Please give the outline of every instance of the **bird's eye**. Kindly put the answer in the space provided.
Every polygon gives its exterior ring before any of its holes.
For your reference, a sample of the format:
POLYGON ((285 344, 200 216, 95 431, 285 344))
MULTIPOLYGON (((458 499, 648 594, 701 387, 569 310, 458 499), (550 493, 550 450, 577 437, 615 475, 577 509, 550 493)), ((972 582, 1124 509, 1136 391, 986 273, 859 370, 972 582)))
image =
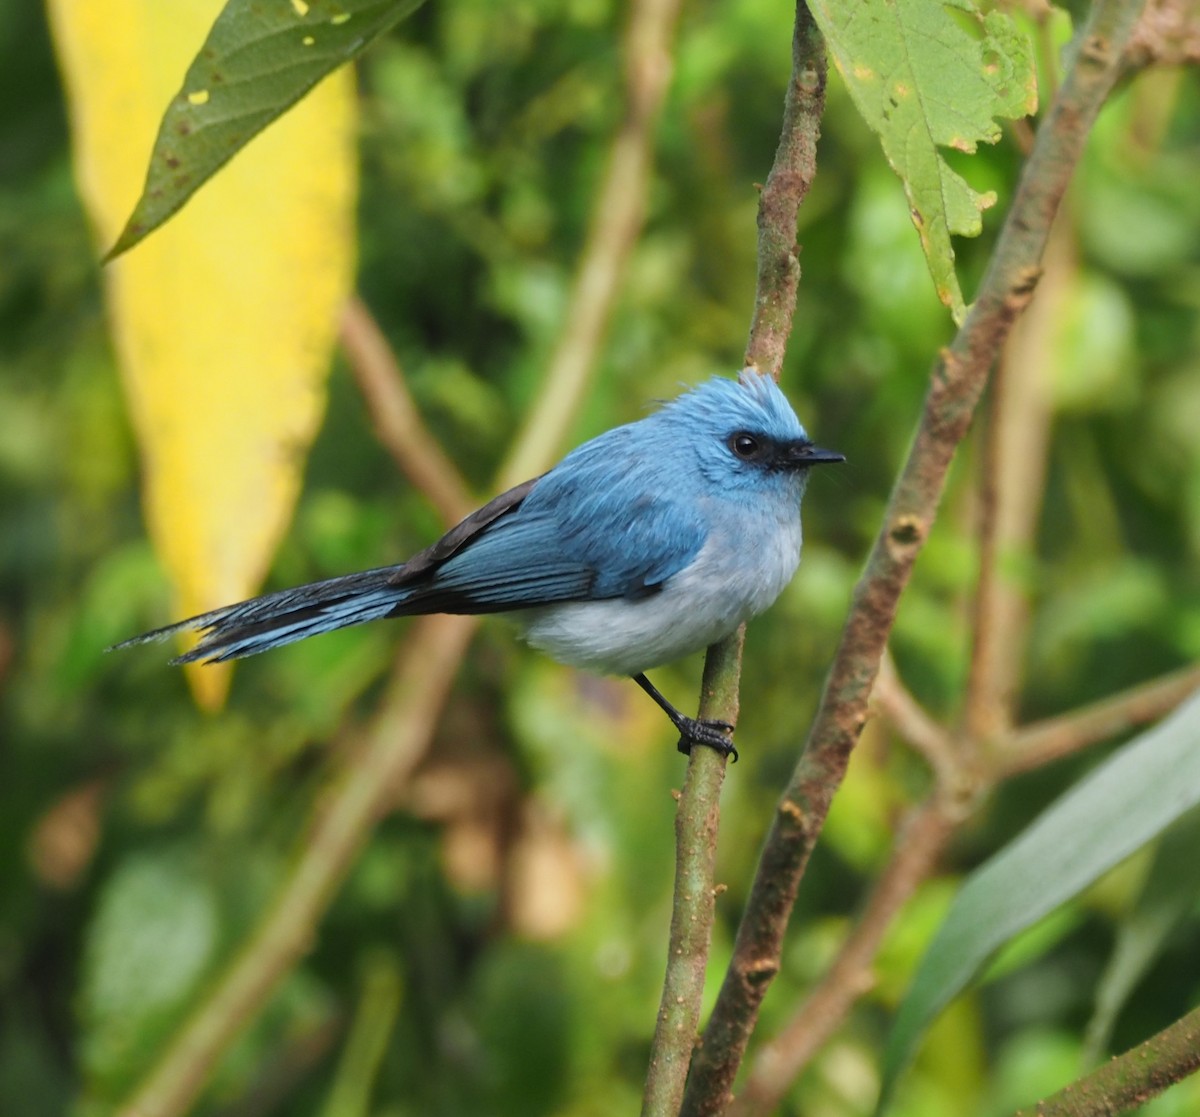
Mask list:
POLYGON ((751 435, 745 432, 738 432, 731 436, 729 445, 734 454, 744 460, 750 460, 756 457, 760 448, 759 441, 751 435))

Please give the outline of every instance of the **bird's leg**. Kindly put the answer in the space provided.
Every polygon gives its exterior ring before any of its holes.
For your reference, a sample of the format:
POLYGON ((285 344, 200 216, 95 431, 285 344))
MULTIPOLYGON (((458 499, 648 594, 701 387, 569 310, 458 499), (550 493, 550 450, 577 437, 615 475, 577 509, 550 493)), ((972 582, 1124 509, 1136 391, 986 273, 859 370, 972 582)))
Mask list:
POLYGON ((699 744, 713 749, 737 762, 739 755, 731 736, 734 726, 727 722, 719 720, 705 720, 688 717, 676 709, 649 680, 644 673, 639 673, 632 678, 667 715, 681 736, 677 747, 680 752, 689 755, 694 744, 699 744))

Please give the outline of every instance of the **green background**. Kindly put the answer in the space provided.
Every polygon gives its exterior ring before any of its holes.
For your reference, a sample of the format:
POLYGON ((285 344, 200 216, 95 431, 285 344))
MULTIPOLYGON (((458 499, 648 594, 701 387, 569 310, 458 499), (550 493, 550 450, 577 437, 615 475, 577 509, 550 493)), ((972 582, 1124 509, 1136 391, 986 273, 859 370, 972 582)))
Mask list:
MULTIPOLYGON (((42 13, 32 4, 0 6, 0 1111, 10 1113, 100 1112, 129 1089, 263 909, 353 728, 369 716, 406 624, 377 625, 290 648, 240 665, 226 712, 206 717, 156 648, 105 656, 104 646, 169 619, 169 592, 141 528, 136 456, 106 332, 96 254, 72 181, 64 103, 42 13)), ((478 635, 430 757, 398 798, 328 914, 314 948, 224 1062, 199 1111, 210 1114, 608 1114, 637 1107, 664 960, 673 861, 671 789, 683 776, 669 728, 629 683, 583 679, 524 650, 499 621, 478 635), (527 895, 547 905, 549 925, 520 915, 527 895)), ((557 333, 608 143, 621 118, 620 7, 602 0, 508 3, 431 3, 370 52, 360 70, 363 116, 359 291, 389 334, 428 424, 486 499, 489 479, 529 405, 557 333)), ((1195 75, 1162 70, 1125 85, 1100 121, 1070 199, 1071 293, 1041 380, 1056 408, 1036 553, 1013 560, 1033 607, 1019 710, 1023 721, 1064 711, 1200 658, 1200 106, 1195 75)), ((816 440, 847 453, 848 465, 815 477, 805 506, 805 556, 798 578, 748 635, 739 739, 742 755, 724 790, 713 980, 718 981, 772 805, 803 737, 853 586, 920 407, 930 361, 953 327, 934 295, 899 183, 833 77, 816 181, 801 217, 803 283, 782 384, 816 440)), ((675 77, 659 130, 648 214, 573 442, 644 413, 647 404, 740 363, 753 299, 756 191, 771 163, 790 58, 790 7, 758 0, 689 5, 678 33, 675 77)), ((904 1114, 1002 1114, 1073 1077, 1095 984, 1145 867, 1136 858, 1042 926, 1023 963, 955 1004, 932 1036, 898 1102, 904 1114)), ((297 514, 270 579, 277 587, 398 560, 437 535, 437 518, 378 446, 350 374, 339 364, 297 514)), ((785 1113, 869 1113, 887 1021, 961 874, 999 848, 1102 753, 1097 750, 1007 784, 963 828, 939 877, 923 888, 885 944, 877 984, 792 1094, 785 1113)), ((888 852, 898 816, 929 784, 921 763, 872 722, 815 856, 759 1033, 770 1037, 826 963, 888 852)), ((898 616, 893 648, 904 679, 934 714, 952 722, 968 668, 981 454, 975 437, 959 452, 943 512, 898 616)), ((1172 939, 1118 1022, 1114 1051, 1138 1042, 1195 1003, 1200 975, 1193 921, 1172 939)), ((997 147, 954 161, 976 188, 1000 194, 979 242, 957 242, 964 291, 973 291, 1021 160, 1011 129, 997 147)), ((699 658, 655 675, 685 707, 699 679, 699 658)), ((1200 1097, 1189 1083, 1146 1112, 1195 1113, 1200 1097)))

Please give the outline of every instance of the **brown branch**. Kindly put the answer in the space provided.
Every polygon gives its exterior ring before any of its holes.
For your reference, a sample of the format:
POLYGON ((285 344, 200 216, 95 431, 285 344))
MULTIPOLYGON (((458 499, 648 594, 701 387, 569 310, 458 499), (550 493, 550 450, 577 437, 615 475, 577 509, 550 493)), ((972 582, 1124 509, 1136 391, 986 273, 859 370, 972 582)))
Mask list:
POLYGON ((880 534, 856 590, 851 612, 807 744, 781 801, 763 851, 727 974, 692 1070, 682 1112, 689 1117, 723 1112, 764 994, 779 967, 783 937, 803 872, 867 715, 869 697, 900 596, 935 517, 954 450, 966 432, 995 356, 1032 295, 1049 229, 1096 114, 1123 69, 1123 53, 1141 4, 1127 0, 1097 0, 1079 37, 1068 76, 1039 131, 977 299, 950 348, 936 362, 916 439, 892 494, 880 534))
POLYGON ((746 364, 770 373, 778 380, 794 317, 800 273, 797 239, 797 215, 816 173, 816 150, 824 107, 827 70, 824 43, 804 0, 797 0, 792 49, 792 73, 785 100, 780 140, 770 173, 761 192, 758 213, 757 281, 754 311, 745 356, 746 364))
POLYGON ((786 1093, 817 1052, 839 1028, 852 1006, 874 984, 873 963, 885 935, 914 892, 931 875, 961 815, 954 804, 936 794, 915 810, 897 838, 890 861, 876 883, 864 909, 834 961, 780 1034, 757 1053, 743 1089, 729 1109, 737 1117, 753 1117, 775 1112, 786 1093))
POLYGON ((996 779, 1002 779, 1031 770, 1137 727, 1157 720, 1174 709, 1200 687, 1200 665, 1193 665, 1161 678, 1135 687, 1059 717, 1037 722, 1018 730, 994 756, 996 779))
POLYGON ((326 801, 320 802, 304 852, 255 932, 172 1042, 148 1076, 118 1112, 119 1117, 172 1117, 188 1110, 231 1040, 258 1014, 280 979, 312 949, 323 914, 373 826, 393 798, 397 786, 426 752, 455 674, 478 622, 474 618, 438 616, 421 619, 405 644, 389 689, 363 745, 326 801))
POLYGON ((545 376, 543 389, 525 422, 514 451, 500 473, 500 485, 506 489, 536 474, 542 462, 556 457, 564 434, 584 395, 636 241, 642 227, 652 165, 654 129, 672 73, 671 45, 681 0, 635 0, 625 36, 626 117, 612 147, 561 332, 545 376))
POLYGON ((341 323, 341 342, 352 372, 358 384, 379 439, 414 486, 430 500, 447 526, 457 523, 478 506, 457 468, 425 426, 408 390, 403 374, 395 355, 370 311, 358 296, 352 296, 344 307, 341 323))
POLYGON ((1114 1117, 1142 1104, 1200 1069, 1200 1008, 1197 1008, 1140 1045, 1113 1059, 1034 1106, 1017 1111, 1014 1117, 1114 1117))

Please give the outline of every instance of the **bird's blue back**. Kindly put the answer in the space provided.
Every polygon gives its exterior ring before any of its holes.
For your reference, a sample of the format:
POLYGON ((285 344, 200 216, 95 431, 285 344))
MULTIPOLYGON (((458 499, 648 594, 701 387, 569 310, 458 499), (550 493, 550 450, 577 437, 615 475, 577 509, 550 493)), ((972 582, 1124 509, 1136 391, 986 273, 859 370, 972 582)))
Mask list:
POLYGON ((725 444, 732 433, 745 429, 783 442, 807 437, 789 403, 770 377, 748 373, 741 382, 715 378, 638 421, 607 431, 576 449, 540 479, 516 510, 488 526, 467 546, 437 569, 428 588, 466 596, 501 609, 563 601, 637 597, 650 593, 691 563, 708 538, 712 516, 727 502, 786 500, 798 516, 800 494, 795 475, 772 476, 737 461, 725 444))

